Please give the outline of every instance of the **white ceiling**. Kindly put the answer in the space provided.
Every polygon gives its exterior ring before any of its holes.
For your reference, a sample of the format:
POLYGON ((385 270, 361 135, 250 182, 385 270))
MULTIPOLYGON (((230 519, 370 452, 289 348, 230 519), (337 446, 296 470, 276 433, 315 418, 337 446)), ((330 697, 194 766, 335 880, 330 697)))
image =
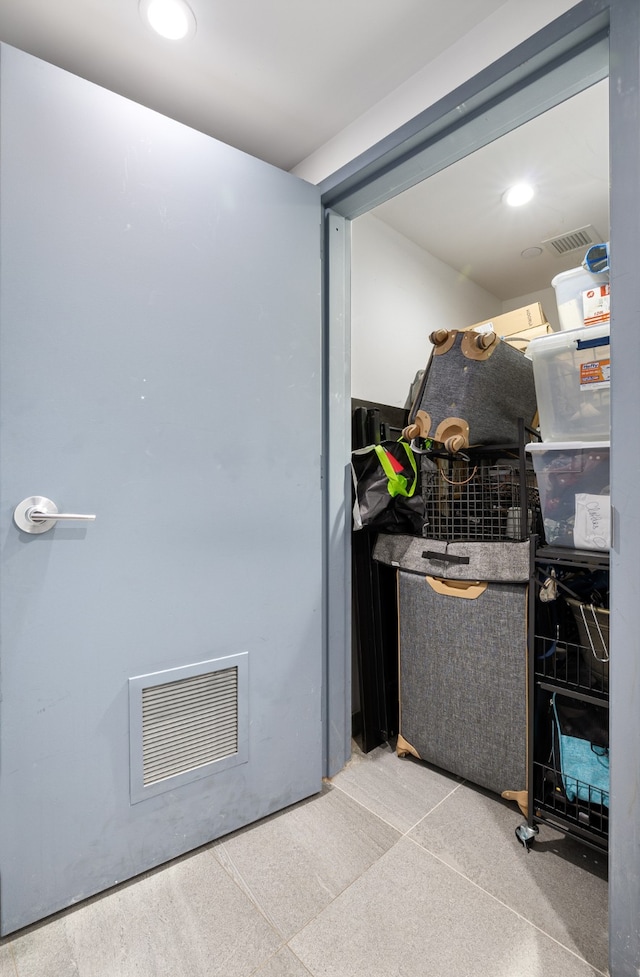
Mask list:
POLYGON ((188 43, 164 41, 143 23, 138 11, 138 0, 0 0, 0 39, 151 107, 287 170, 292 168, 452 44, 461 34, 460 24, 466 32, 503 5, 504 0, 457 0, 447 8, 440 0, 338 0, 189 0, 197 21, 197 33, 188 43))
MULTIPOLYGON (((505 5, 505 0, 392 0, 325 0, 322 4, 285 0, 190 0, 198 25, 195 37, 183 44, 162 40, 149 30, 138 15, 138 0, 0 0, 0 39, 205 132, 284 169, 293 168, 413 76, 466 33, 505 5)), ((551 269, 541 259, 524 261, 519 252, 546 237, 591 223, 608 236, 606 132, 606 83, 502 139, 380 208, 377 215, 502 299, 536 290, 556 272, 579 262, 573 259, 551 269), (498 196, 511 179, 522 176, 523 167, 531 170, 540 192, 533 207, 506 215, 498 196)))
POLYGON ((554 276, 580 264, 586 248, 559 256, 548 251, 542 242, 592 224, 605 242, 609 237, 608 83, 606 79, 377 208, 373 213, 407 237, 504 301, 549 287, 554 276), (502 201, 502 195, 509 186, 526 179, 537 190, 532 202, 520 208, 508 208, 502 201), (539 257, 520 257, 524 250, 537 247, 543 249, 539 257))

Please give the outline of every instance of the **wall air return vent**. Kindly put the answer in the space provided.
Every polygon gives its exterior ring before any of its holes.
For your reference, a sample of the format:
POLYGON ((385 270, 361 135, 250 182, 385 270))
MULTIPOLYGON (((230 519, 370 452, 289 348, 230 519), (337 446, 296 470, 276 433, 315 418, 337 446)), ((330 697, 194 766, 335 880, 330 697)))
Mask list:
POLYGON ((579 252, 583 253, 593 244, 603 243, 606 239, 602 237, 599 233, 592 225, 589 225, 543 241, 542 242, 543 246, 551 253, 556 256, 561 256, 574 252, 579 252))
POLYGON ((169 790, 244 762, 248 758, 247 735, 248 726, 247 703, 247 654, 243 654, 130 679, 131 785, 132 802, 169 790))

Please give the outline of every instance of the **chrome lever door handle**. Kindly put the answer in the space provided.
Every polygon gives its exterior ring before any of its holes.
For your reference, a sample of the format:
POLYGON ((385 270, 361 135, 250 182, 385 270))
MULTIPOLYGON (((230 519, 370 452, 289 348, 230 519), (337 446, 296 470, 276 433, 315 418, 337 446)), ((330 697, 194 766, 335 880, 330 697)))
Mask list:
POLYGON ((43 533, 53 528, 57 520, 67 520, 94 521, 97 517, 92 514, 59 513, 56 504, 48 498, 34 495, 23 500, 14 510, 14 522, 22 531, 32 534, 43 533))

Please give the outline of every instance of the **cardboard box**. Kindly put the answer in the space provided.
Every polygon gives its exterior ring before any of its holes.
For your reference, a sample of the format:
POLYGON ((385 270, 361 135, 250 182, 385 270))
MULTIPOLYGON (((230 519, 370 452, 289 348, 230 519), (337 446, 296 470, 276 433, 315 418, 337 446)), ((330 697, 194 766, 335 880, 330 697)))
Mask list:
POLYGON ((553 331, 551 327, 547 322, 542 325, 535 326, 522 332, 505 337, 504 341, 515 348, 520 350, 521 352, 525 352, 531 340, 551 334, 553 331))
POLYGON ((509 336, 520 333, 533 328, 547 325, 547 319, 540 303, 533 303, 526 306, 465 327, 464 331, 470 329, 479 330, 480 328, 491 329, 497 334, 499 338, 505 339, 509 336))

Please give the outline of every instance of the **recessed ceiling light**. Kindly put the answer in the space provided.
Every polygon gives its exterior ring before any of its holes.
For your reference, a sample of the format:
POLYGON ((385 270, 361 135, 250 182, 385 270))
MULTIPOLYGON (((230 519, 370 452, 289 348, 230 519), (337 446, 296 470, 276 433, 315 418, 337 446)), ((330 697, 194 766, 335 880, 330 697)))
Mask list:
POLYGON ((534 189, 530 184, 522 182, 514 185, 505 192, 502 199, 508 206, 515 207, 521 206, 529 202, 534 195, 534 189))
POLYGON ((185 0, 140 0, 140 12, 144 20, 159 34, 163 37, 170 40, 181 40, 193 36, 196 30, 196 21, 193 12, 185 0))

